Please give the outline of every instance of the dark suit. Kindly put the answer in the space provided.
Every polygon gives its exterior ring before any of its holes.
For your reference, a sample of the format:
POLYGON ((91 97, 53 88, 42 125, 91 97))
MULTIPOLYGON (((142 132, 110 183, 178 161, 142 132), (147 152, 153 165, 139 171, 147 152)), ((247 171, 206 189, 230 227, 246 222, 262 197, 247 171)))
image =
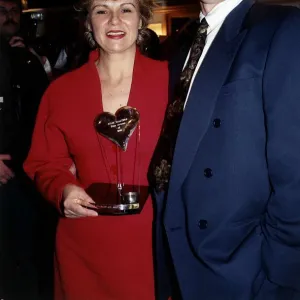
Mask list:
POLYGON ((16 118, 14 111, 13 104, 13 91, 11 87, 12 77, 12 69, 9 58, 9 46, 7 42, 0 35, 0 99, 0 154, 7 154, 10 147, 9 145, 11 140, 13 139, 15 128, 14 122, 16 118))
MULTIPOLYGON (((300 11, 290 8, 255 5, 250 1, 244 0, 226 19, 207 54, 194 81, 181 124, 175 151, 169 188, 162 223, 158 217, 156 221, 157 228, 164 227, 180 290, 183 300, 282 300, 300 299, 300 83, 300 11)), ((164 281, 164 253, 161 241, 156 240, 159 299, 165 299, 167 285, 164 281)), ((183 52, 171 66, 171 90, 178 79, 188 52, 183 52)), ((160 194, 157 200, 157 208, 163 209, 160 194)))
MULTIPOLYGON (((22 163, 27 154, 31 140, 32 129, 35 122, 35 116, 42 94, 48 83, 47 77, 42 66, 35 56, 27 50, 22 48, 11 48, 0 36, 0 98, 0 133, 0 154, 11 154, 12 160, 4 162, 15 172, 15 177, 7 183, 0 186, 0 298, 11 299, 29 299, 34 300, 38 298, 38 285, 40 278, 38 278, 37 261, 43 254, 38 253, 42 238, 38 237, 39 232, 43 237, 47 231, 41 229, 43 222, 38 222, 38 212, 42 213, 40 206, 40 197, 22 169, 22 163)), ((40 217, 46 219, 45 214, 40 217)))

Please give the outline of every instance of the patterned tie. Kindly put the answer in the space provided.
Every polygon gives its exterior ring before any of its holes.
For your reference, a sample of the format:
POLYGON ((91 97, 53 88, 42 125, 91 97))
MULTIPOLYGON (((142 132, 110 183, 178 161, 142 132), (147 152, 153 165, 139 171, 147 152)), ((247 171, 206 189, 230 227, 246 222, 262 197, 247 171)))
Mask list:
POLYGON ((184 109, 184 106, 192 78, 195 70, 204 48, 207 35, 208 24, 204 18, 201 22, 196 34, 196 37, 192 45, 189 58, 181 74, 180 79, 175 88, 175 96, 173 101, 168 106, 165 119, 162 133, 160 137, 150 165, 149 172, 148 174, 150 182, 154 185, 157 192, 164 191, 167 189, 169 181, 173 157, 177 137, 184 109))

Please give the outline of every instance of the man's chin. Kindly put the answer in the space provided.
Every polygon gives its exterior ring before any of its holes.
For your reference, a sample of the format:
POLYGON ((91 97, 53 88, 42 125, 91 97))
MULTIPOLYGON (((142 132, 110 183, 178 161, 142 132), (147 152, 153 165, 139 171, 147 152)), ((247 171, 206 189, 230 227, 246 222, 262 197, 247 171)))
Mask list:
POLYGON ((18 31, 16 27, 12 28, 11 26, 11 28, 7 28, 3 27, 1 31, 1 35, 5 37, 5 38, 9 40, 10 39, 17 34, 17 30, 18 31))

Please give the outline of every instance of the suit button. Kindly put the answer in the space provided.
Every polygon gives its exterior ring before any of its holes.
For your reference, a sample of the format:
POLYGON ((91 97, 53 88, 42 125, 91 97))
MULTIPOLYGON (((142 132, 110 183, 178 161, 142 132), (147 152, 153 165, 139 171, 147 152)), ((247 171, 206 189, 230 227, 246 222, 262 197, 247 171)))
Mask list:
POLYGON ((198 224, 199 228, 202 229, 207 229, 208 225, 208 224, 207 220, 200 220, 198 224))
POLYGON ((208 178, 211 178, 213 175, 213 173, 211 169, 210 168, 206 168, 204 171, 204 176, 208 178))
POLYGON ((215 128, 219 128, 221 125, 221 120, 217 118, 218 119, 214 119, 213 124, 213 125, 215 128))

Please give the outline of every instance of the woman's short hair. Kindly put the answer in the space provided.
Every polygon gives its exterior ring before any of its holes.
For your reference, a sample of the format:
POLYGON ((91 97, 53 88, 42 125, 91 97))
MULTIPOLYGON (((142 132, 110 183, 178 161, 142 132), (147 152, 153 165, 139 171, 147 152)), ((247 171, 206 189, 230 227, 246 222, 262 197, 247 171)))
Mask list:
MULTIPOLYGON (((137 0, 137 1, 139 5, 140 17, 142 24, 141 29, 140 27, 138 36, 137 40, 137 45, 142 45, 147 38, 148 36, 148 32, 144 29, 146 29, 153 14, 153 10, 155 6, 154 1, 152 0, 137 0)), ((89 19, 89 13, 92 3, 96 0, 80 0, 78 5, 76 5, 76 10, 77 10, 86 14, 86 22, 89 22, 88 17, 89 19)), ((94 38, 93 33, 89 30, 85 31, 85 36, 89 44, 92 48, 96 48, 97 44, 94 38)), ((86 28, 88 28, 87 25, 86 28)))

